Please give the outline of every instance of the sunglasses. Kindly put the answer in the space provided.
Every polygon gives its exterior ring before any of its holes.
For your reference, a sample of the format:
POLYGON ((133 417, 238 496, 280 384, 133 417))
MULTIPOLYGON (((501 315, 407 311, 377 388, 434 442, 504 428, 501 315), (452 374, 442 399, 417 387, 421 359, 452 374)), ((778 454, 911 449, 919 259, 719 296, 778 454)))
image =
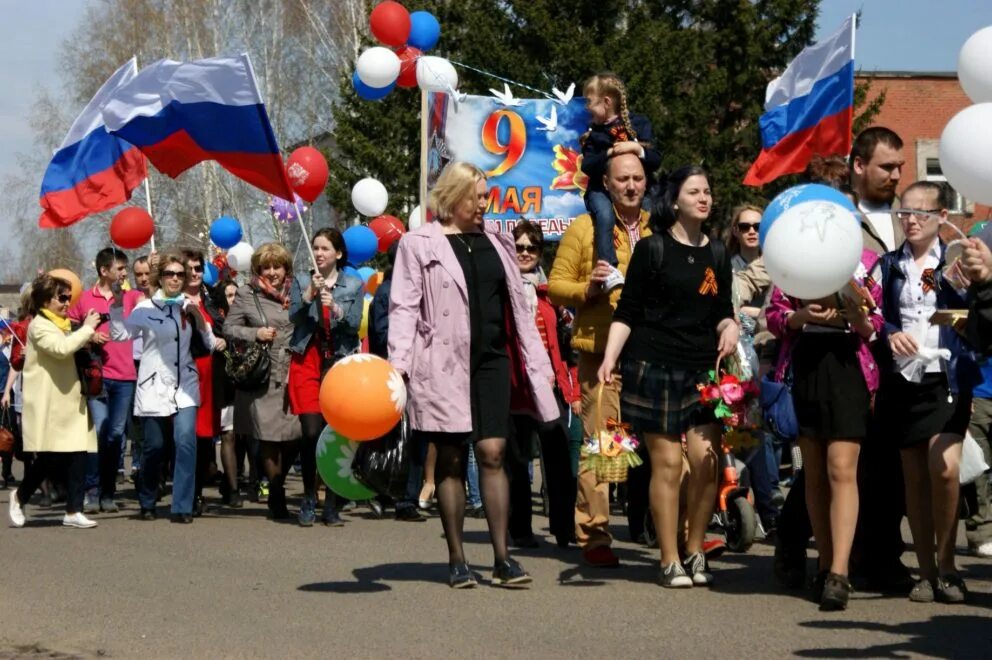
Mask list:
POLYGON ((893 212, 897 218, 904 221, 914 217, 920 222, 924 222, 935 218, 940 219, 939 212, 940 214, 941 209, 922 210, 916 209, 898 209, 893 212))
POLYGON ((195 273, 202 274, 205 269, 204 267, 201 263, 200 265, 192 266, 189 268, 195 273))
POLYGON ((524 245, 516 244, 516 252, 518 255, 526 253, 533 255, 537 255, 541 250, 540 246, 530 245, 524 245))
POLYGON ((756 223, 738 222, 737 225, 738 231, 743 234, 749 232, 753 229, 755 231, 759 231, 760 223, 756 223))
POLYGON ((66 304, 70 302, 71 300, 71 295, 69 294, 60 294, 55 298, 61 303, 66 304))
POLYGON ((170 270, 166 270, 162 272, 162 278, 184 278, 185 274, 185 271, 170 270))

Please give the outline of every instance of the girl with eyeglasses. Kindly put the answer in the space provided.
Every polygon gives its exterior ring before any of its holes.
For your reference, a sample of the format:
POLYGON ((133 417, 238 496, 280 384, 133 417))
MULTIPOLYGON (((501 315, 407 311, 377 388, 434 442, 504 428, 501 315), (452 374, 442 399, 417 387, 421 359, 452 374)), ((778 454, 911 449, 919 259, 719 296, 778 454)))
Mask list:
POLYGON ((930 320, 938 310, 967 309, 966 290, 956 283, 953 264, 946 269, 947 247, 939 236, 940 222, 946 220, 948 203, 946 188, 937 183, 922 181, 910 185, 902 194, 902 209, 895 213, 907 238, 900 248, 883 256, 873 276, 882 283, 885 326, 882 335, 892 353, 882 369, 882 383, 876 403, 876 415, 882 420, 888 441, 899 447, 905 486, 906 509, 921 577, 910 592, 910 601, 955 603, 964 601, 968 591, 955 566, 955 545, 958 522, 959 476, 963 439, 972 414, 972 389, 982 381, 973 350, 951 325, 937 325, 930 320), (941 349, 947 353, 934 359, 941 349))
POLYGON ((198 333, 203 346, 214 347, 215 338, 198 305, 190 301, 183 293, 188 280, 186 262, 180 254, 168 253, 161 255, 152 276, 153 296, 139 303, 128 317, 124 319, 121 292, 117 291, 110 309, 112 339, 116 341, 141 338, 143 346, 134 405, 134 416, 143 419, 144 439, 139 487, 140 520, 154 520, 165 435, 171 427, 175 445, 175 456, 171 510, 173 523, 192 523, 193 516, 196 462, 196 434, 197 412, 201 402, 199 372, 191 349, 194 333, 198 333))
POLYGON ((63 526, 88 529, 98 525, 83 514, 87 452, 97 452, 97 441, 94 428, 89 422, 88 410, 73 355, 90 341, 101 321, 98 313, 92 310, 87 313, 80 328, 73 332, 67 314, 71 300, 70 285, 66 280, 42 274, 32 283, 31 306, 35 315, 28 328, 26 358, 23 373, 24 401, 22 419, 23 447, 25 453, 35 453, 34 461, 27 466, 23 481, 10 498, 9 515, 13 527, 23 527, 26 521, 24 507, 45 478, 51 478, 53 483, 67 482, 67 494, 63 526))

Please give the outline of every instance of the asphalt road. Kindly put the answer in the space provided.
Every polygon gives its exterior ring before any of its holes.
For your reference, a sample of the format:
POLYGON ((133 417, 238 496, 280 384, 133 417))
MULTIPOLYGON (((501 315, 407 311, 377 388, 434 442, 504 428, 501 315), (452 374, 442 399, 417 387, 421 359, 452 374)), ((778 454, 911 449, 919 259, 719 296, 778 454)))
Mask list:
MULTIPOLYGON (((474 590, 452 591, 447 586, 446 552, 438 518, 418 523, 371 519, 364 508, 345 514, 345 528, 303 527, 266 520, 264 505, 249 505, 237 512, 220 508, 215 490, 207 514, 192 525, 136 521, 133 490, 126 490, 120 514, 98 516, 100 527, 88 530, 63 529, 60 512, 29 506, 30 524, 23 529, 6 528, 8 492, 0 492, 0 567, 0 658, 105 656, 153 658, 246 657, 556 657, 596 656, 689 658, 702 657, 992 657, 992 562, 963 556, 959 561, 972 592, 969 605, 916 605, 905 598, 856 593, 847 612, 822 613, 800 593, 780 591, 771 576, 772 546, 758 544, 745 555, 727 554, 712 566, 719 583, 711 589, 667 591, 657 585, 658 557, 655 552, 621 540, 615 546, 623 562, 618 570, 581 567, 578 549, 558 550, 551 541, 540 549, 515 554, 536 580, 528 591, 507 591, 488 586, 492 557, 484 520, 466 520, 467 555, 485 582, 474 590)), ((547 520, 536 516, 535 529, 547 534, 547 520)), ((621 539, 627 534, 618 516, 615 530, 621 539)))

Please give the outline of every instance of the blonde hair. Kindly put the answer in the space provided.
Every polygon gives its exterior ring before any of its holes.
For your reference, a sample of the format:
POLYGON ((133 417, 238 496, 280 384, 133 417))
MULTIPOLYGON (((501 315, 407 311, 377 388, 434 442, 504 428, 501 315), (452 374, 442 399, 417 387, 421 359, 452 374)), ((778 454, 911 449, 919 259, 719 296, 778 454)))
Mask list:
POLYGON ((597 96, 608 97, 613 101, 618 113, 631 140, 637 142, 638 136, 631 124, 626 90, 624 84, 616 74, 609 72, 605 72, 594 75, 585 81, 583 88, 583 93, 586 97, 591 94, 597 96))
POLYGON ((292 276, 293 272, 293 259, 289 252, 282 244, 275 242, 271 242, 261 245, 253 254, 251 260, 251 270, 254 275, 259 275, 262 268, 272 265, 277 267, 281 265, 285 268, 287 278, 292 276))
POLYGON ((474 165, 461 161, 455 161, 448 164, 441 173, 429 194, 429 206, 442 222, 449 220, 457 204, 474 194, 474 188, 477 182, 486 179, 485 173, 474 165))
POLYGON ((735 207, 732 212, 731 219, 727 232, 727 236, 726 240, 728 251, 732 256, 740 253, 741 247, 739 239, 734 231, 742 214, 747 211, 757 212, 759 215, 763 215, 763 209, 759 206, 752 204, 743 204, 735 207))

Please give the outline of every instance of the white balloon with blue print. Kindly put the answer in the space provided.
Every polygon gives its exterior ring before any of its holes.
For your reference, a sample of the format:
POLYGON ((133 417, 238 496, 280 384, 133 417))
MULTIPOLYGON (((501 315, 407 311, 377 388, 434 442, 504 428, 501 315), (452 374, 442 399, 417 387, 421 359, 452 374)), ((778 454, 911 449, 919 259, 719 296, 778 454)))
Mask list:
POLYGON ((762 245, 764 264, 773 283, 790 296, 805 300, 816 300, 838 292, 850 281, 858 267, 863 249, 863 240, 859 218, 849 207, 823 199, 806 201, 790 206, 776 218, 767 231, 762 245))

